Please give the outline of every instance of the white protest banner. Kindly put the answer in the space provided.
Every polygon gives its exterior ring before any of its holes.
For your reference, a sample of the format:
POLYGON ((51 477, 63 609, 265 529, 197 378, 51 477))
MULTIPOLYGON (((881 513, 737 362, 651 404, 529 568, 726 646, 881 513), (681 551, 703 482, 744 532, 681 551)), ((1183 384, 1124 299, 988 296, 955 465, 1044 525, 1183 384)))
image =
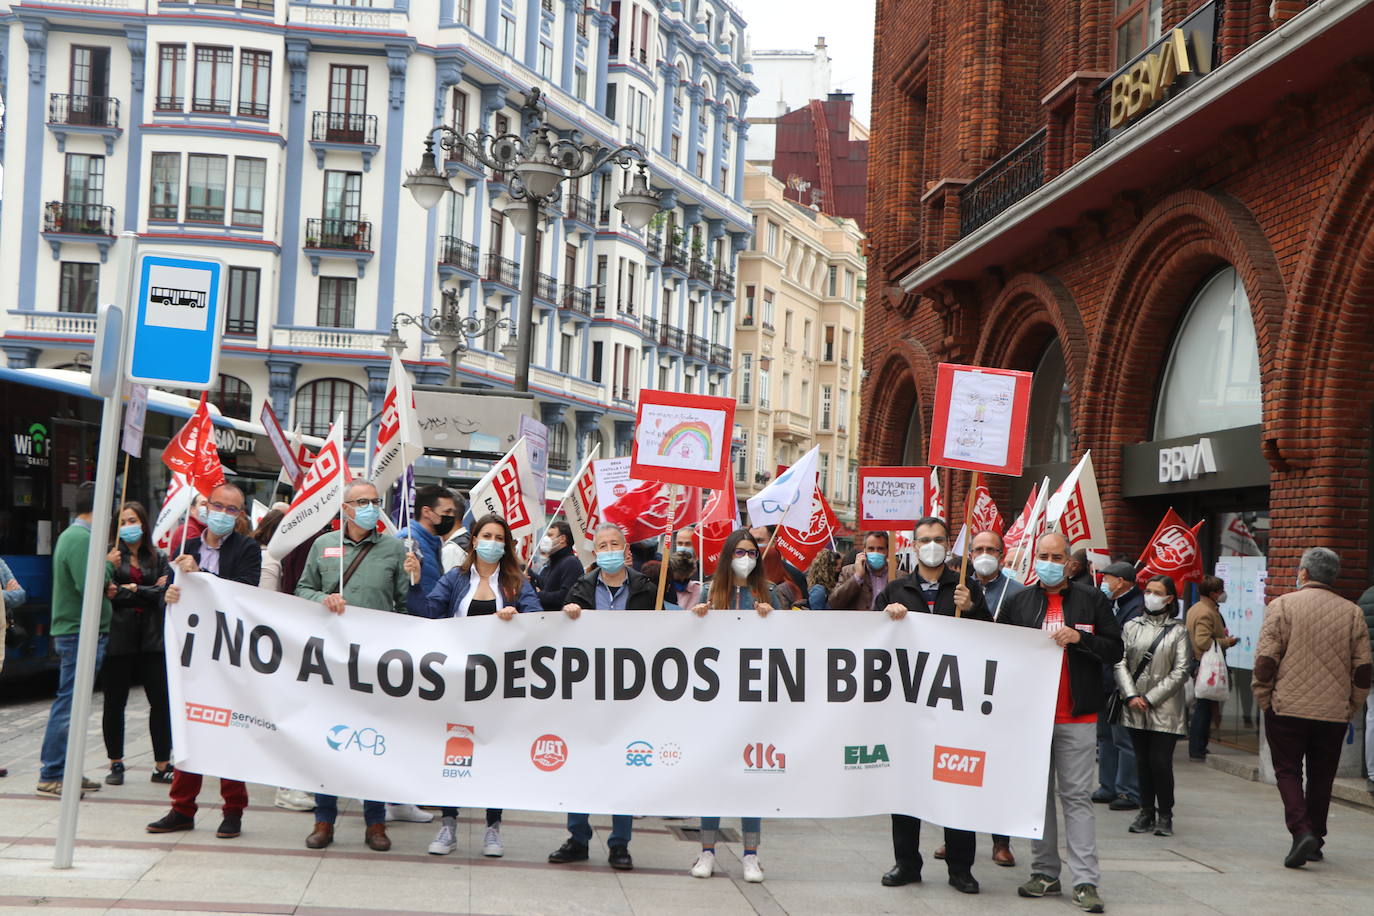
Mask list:
POLYGON ((858 471, 859 507, 856 528, 861 531, 881 531, 911 529, 917 520, 929 513, 929 484, 931 469, 922 467, 860 467, 858 471))
POLYGON ((392 483, 401 477, 409 466, 424 454, 421 432, 408 374, 398 356, 392 354, 387 392, 383 404, 371 474, 372 479, 380 493, 385 493, 392 483))
POLYGON ((171 478, 167 492, 155 522, 152 541, 156 548, 165 552, 174 548, 169 539, 175 527, 182 521, 196 494, 195 488, 190 486, 182 476, 174 473, 171 478))
POLYGON ((268 546, 269 555, 279 560, 324 527, 341 511, 347 474, 347 465, 343 457, 343 436, 346 416, 341 411, 330 429, 325 443, 308 468, 293 499, 268 546))
POLYGON ((631 459, 631 474, 637 480, 713 488, 722 488, 729 473, 731 438, 735 401, 730 398, 643 389, 640 394, 631 459))
POLYGON ((181 600, 167 609, 165 634, 176 764, 188 771, 361 798, 405 797, 418 803, 533 810, 789 817, 841 817, 901 812, 955 828, 1033 837, 1042 834, 1050 742, 1062 653, 1040 630, 919 614, 895 622, 879 614, 713 612, 704 619, 680 612, 590 611, 574 622, 561 613, 429 620, 358 608, 334 616, 317 604, 198 573, 181 577, 181 600))
POLYGON ((148 399, 148 387, 141 384, 131 383, 122 436, 122 450, 131 457, 141 457, 148 399))

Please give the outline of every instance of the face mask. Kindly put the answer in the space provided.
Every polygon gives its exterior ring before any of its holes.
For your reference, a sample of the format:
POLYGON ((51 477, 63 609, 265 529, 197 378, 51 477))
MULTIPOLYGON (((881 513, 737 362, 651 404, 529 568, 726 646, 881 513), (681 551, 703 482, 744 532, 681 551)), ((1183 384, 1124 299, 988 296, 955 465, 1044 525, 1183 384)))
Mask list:
POLYGON ((1110 600, 1114 598, 1114 591, 1108 583, 1104 581, 1100 586, 1100 589, 1105 596, 1110 600))
POLYGON ((380 517, 380 509, 375 506, 369 505, 364 507, 355 508, 354 523, 365 531, 370 531, 375 528, 380 517))
POLYGON ((918 557, 922 565, 929 568, 939 567, 944 564, 947 554, 946 548, 943 544, 928 542, 920 546, 918 550, 918 557))
POLYGON ((690 556, 695 552, 691 546, 679 545, 675 548, 676 552, 690 556))
POLYGON ((142 537, 143 533, 143 527, 139 524, 131 524, 120 527, 119 532, 120 539, 126 543, 131 544, 139 541, 142 537))
POLYGON ((207 505, 203 504, 197 509, 197 517, 202 523, 206 523, 208 520, 208 509, 207 505))
POLYGON ((539 552, 546 555, 552 553, 554 549, 552 537, 546 536, 541 539, 538 548, 539 552))
POLYGON ((1054 587, 1062 583, 1065 578, 1065 564, 1042 560, 1036 560, 1035 565, 1036 575, 1042 583, 1050 587, 1054 587))
POLYGON ((875 552, 866 552, 867 565, 874 571, 882 569, 886 563, 886 554, 875 552))
POLYGON ((737 557, 732 560, 731 567, 735 575, 741 579, 746 578, 752 573, 756 565, 756 559, 747 557, 737 557))
POLYGON ((505 551, 505 545, 501 541, 489 540, 484 540, 476 542, 475 549, 478 557, 486 563, 496 563, 503 558, 505 551))
POLYGON ((603 572, 613 574, 620 572, 625 566, 624 550, 608 550, 597 552, 596 557, 596 563, 603 572))
POLYGON ((1296 584, 1296 588, 1301 589, 1304 584, 1300 576, 1295 579, 1296 584))
POLYGON ((206 523, 209 530, 218 537, 223 537, 232 531, 235 525, 235 517, 225 512, 214 511, 209 513, 206 523))
POLYGON ((1144 597, 1144 604, 1146 609, 1149 613, 1154 614, 1164 611, 1170 603, 1167 596, 1162 596, 1151 593, 1147 593, 1144 597))
POLYGON ((990 554, 982 554, 973 559, 972 564, 976 574, 985 578, 993 576, 1000 569, 1000 564, 997 558, 990 554))
POLYGON ((1218 604, 1224 604, 1227 602, 1228 598, 1227 594, 1223 592, 1219 595, 1215 599, 1218 604))
POLYGON ((434 532, 437 536, 443 537, 452 531, 457 520, 456 516, 440 516, 438 521, 435 525, 434 532))

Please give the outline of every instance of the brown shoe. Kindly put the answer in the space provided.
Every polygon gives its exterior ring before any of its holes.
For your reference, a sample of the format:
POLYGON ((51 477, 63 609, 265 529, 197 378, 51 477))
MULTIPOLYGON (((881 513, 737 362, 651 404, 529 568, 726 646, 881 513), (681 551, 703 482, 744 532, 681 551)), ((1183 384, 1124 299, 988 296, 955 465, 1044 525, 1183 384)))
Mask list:
POLYGON ((386 832, 385 824, 380 823, 366 826, 365 843, 373 851, 389 851, 391 847, 391 842, 386 832))
POLYGON ((940 860, 944 860, 946 857, 946 847, 943 843, 933 852, 933 858, 940 860))
POLYGON ((998 843, 993 846, 992 860, 997 865, 1005 867, 1013 867, 1017 864, 1009 844, 1004 844, 998 843))
POLYGON ((322 849, 332 844, 334 836, 334 825, 326 822, 316 822, 313 830, 304 843, 308 849, 322 849))

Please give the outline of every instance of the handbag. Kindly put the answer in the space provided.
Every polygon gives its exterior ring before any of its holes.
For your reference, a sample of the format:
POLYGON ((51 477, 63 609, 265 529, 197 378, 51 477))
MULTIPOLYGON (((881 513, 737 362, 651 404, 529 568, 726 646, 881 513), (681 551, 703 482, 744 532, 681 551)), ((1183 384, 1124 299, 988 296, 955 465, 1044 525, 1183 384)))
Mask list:
POLYGON ((1229 697, 1229 673, 1226 666, 1224 655, 1218 643, 1214 640, 1213 644, 1201 659, 1194 687, 1195 696, 1201 699, 1223 702, 1229 697))
MULTIPOLYGON (((1134 684, 1152 660, 1154 653, 1164 637, 1174 625, 1168 623, 1162 627, 1137 665, 1130 680, 1134 684)), ((1107 721, 1112 724, 1119 724, 1124 710, 1125 702, 1118 687, 1108 698, 1106 709, 1107 721)))

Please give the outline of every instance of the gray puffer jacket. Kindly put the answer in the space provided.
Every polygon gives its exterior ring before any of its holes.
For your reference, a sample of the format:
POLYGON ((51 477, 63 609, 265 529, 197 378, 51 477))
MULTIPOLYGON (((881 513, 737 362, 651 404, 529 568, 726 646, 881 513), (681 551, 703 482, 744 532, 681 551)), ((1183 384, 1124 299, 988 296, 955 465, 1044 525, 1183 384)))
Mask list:
POLYGON ((1167 616, 1146 614, 1128 621, 1123 630, 1124 654, 1115 667, 1116 684, 1123 698, 1144 697, 1150 708, 1142 712, 1124 703, 1121 724, 1131 728, 1183 735, 1187 730, 1184 685, 1188 678, 1190 655, 1187 628, 1178 621, 1167 616), (1132 684, 1131 677, 1164 625, 1169 628, 1139 678, 1132 684))

